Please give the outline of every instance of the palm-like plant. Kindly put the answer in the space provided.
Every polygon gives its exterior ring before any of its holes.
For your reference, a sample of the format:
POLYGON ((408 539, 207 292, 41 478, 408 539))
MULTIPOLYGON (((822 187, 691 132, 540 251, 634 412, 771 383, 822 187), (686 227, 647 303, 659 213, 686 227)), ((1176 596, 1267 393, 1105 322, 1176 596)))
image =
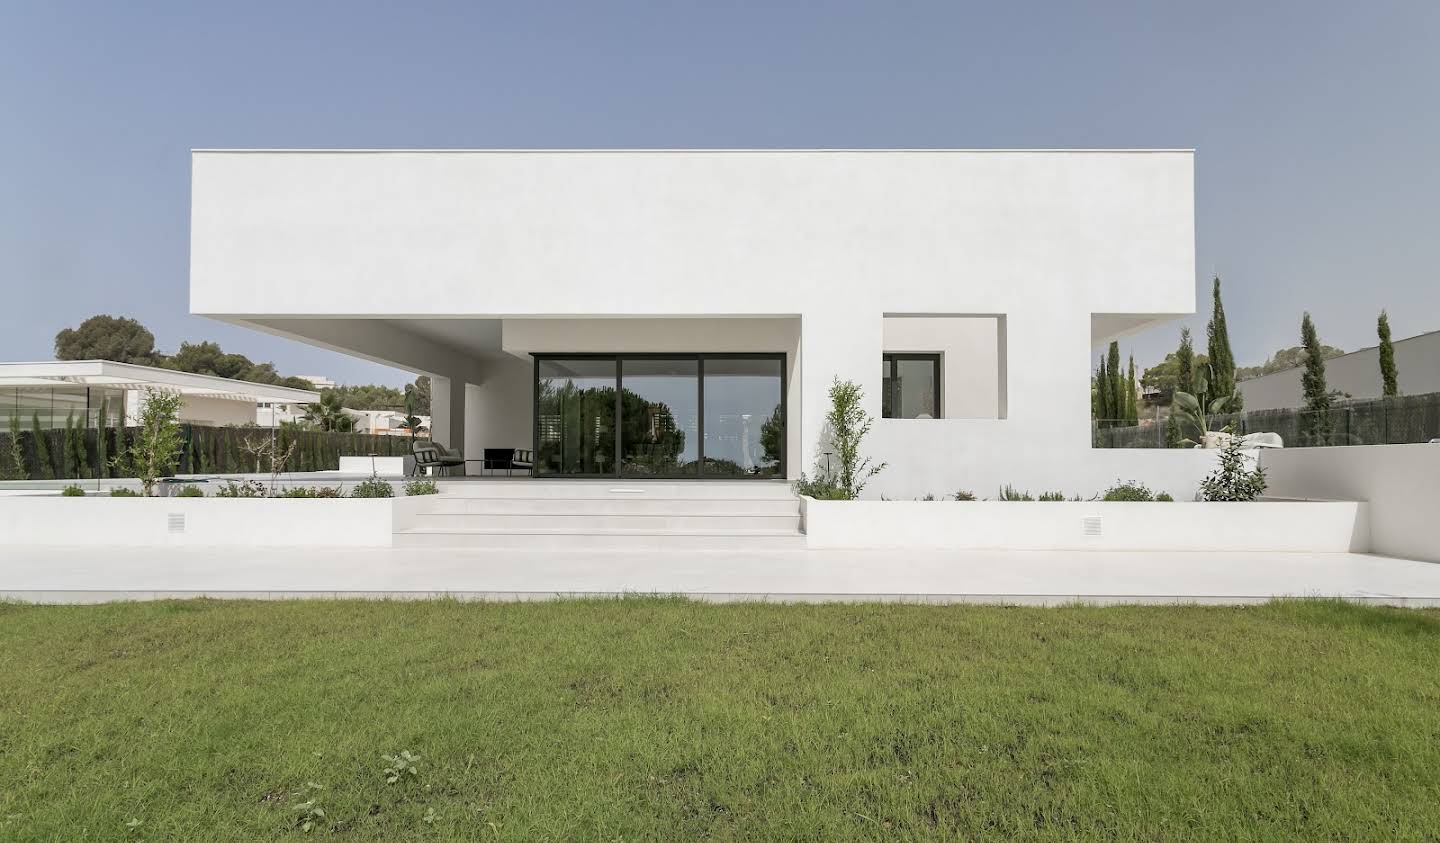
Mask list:
POLYGON ((405 397, 405 415, 402 422, 397 426, 401 429, 409 431, 413 441, 419 432, 427 430, 421 419, 416 413, 415 401, 412 392, 407 390, 405 397))
MULTIPOLYGON (((1236 403, 1236 393, 1211 398, 1207 396, 1209 381, 1205 368, 1195 370, 1192 386, 1194 393, 1176 390, 1173 397, 1172 413, 1181 426, 1181 431, 1194 430, 1196 438, 1185 438, 1184 442, 1202 448, 1209 432, 1207 416, 1223 413, 1236 403)), ((1233 425, 1227 425, 1218 432, 1233 433, 1233 425)))
POLYGON ((355 418, 344 412, 341 396, 333 390, 326 390, 321 392, 320 402, 309 404, 303 417, 305 421, 320 430, 330 432, 352 432, 355 426, 355 418))

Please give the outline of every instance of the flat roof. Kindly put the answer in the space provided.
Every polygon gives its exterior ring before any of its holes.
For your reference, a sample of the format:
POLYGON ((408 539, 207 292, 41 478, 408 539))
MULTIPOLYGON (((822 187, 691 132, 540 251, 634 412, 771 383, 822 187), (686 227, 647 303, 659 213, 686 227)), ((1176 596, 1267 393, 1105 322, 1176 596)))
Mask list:
POLYGON ((73 386, 121 389, 157 389, 175 392, 188 397, 202 397, 261 403, 311 403, 319 400, 319 392, 139 365, 100 360, 17 362, 0 363, 0 388, 36 388, 73 386))
POLYGON ((1067 153, 1071 154, 1170 153, 1195 154, 1195 148, 567 148, 191 148, 192 154, 210 153, 340 153, 374 154, 381 153, 566 154, 601 154, 672 153, 676 154, 757 153, 765 154, 888 153, 921 153, 1004 154, 1026 153, 1045 154, 1067 153))

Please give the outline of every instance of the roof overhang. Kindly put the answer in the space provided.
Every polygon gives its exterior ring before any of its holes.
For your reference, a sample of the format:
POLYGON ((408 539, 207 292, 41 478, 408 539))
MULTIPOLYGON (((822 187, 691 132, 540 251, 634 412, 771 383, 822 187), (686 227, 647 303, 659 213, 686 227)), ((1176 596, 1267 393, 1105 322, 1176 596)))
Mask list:
POLYGON ((0 389, 11 388, 98 387, 127 390, 157 389, 187 396, 262 403, 311 403, 319 400, 318 392, 110 361, 86 360, 35 362, 0 363, 0 389))

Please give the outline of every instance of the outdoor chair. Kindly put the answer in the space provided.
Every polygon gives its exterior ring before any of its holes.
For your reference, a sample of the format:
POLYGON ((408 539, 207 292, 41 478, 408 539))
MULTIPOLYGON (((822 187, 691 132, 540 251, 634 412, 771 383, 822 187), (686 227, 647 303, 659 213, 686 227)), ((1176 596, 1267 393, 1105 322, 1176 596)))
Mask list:
POLYGON ((529 450, 506 448, 485 448, 483 454, 482 471, 490 471, 505 470, 508 476, 512 475, 513 471, 517 469, 529 472, 533 467, 533 452, 529 450))
POLYGON ((462 452, 449 450, 437 442, 416 440, 412 444, 412 454, 414 458, 414 473, 421 476, 430 468, 444 473, 457 466, 463 469, 465 464, 462 452))

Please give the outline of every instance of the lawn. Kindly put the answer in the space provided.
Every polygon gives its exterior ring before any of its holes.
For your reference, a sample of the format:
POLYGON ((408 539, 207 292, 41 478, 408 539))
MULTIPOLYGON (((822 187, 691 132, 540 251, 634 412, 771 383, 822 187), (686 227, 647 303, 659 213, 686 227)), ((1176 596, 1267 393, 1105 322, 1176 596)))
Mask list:
POLYGON ((1252 608, 1140 607, 1039 609, 884 605, 707 605, 676 600, 631 599, 521 604, 324 602, 176 602, 85 607, 0 607, 0 840, 264 840, 290 837, 365 840, 1023 839, 1028 840, 1434 840, 1440 832, 1440 613, 1366 608, 1327 602, 1287 602, 1252 608), (384 756, 419 756, 392 784, 384 756))

